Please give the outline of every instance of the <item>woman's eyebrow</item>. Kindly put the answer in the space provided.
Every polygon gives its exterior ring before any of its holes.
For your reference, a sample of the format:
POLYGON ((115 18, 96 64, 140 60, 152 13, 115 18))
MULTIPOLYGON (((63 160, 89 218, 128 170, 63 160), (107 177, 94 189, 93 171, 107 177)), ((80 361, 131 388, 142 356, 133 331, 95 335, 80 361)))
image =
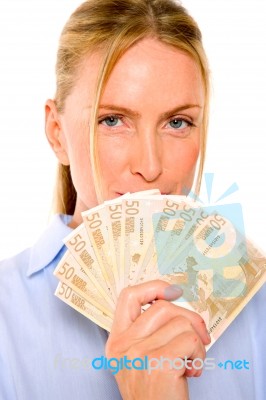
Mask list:
POLYGON ((120 112, 124 114, 130 115, 135 117, 139 117, 140 115, 140 113, 129 108, 116 105, 112 104, 100 104, 99 107, 99 109, 105 109, 111 111, 120 112))
MULTIPOLYGON (((105 109, 110 111, 119 112, 136 117, 140 117, 140 113, 129 108, 120 106, 119 105, 109 104, 100 104, 98 109, 105 109)), ((201 105, 197 104, 183 104, 185 105, 178 106, 168 111, 161 114, 159 118, 167 118, 182 111, 192 108, 198 108, 202 109, 203 108, 201 105)))
POLYGON ((184 104, 184 105, 176 107, 168 111, 161 114, 161 118, 164 119, 165 119, 179 113, 179 112, 187 110, 193 108, 197 108, 202 109, 203 107, 201 105, 197 104, 184 104))

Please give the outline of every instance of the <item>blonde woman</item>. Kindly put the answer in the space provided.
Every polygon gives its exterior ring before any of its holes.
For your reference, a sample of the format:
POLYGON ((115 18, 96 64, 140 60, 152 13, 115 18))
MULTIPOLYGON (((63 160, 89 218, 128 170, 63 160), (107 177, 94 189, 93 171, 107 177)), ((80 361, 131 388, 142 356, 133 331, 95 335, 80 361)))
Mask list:
MULTIPOLYGON (((1 264, 0 322, 1 326, 0 363, 0 399, 8 399, 149 399, 211 399, 215 398, 260 399, 265 388, 260 370, 256 376, 247 369, 238 375, 217 369, 203 372, 195 368, 170 369, 165 367, 151 373, 124 368, 114 377, 108 369, 95 370, 91 368, 91 360, 104 355, 118 359, 126 355, 131 359, 141 357, 174 359, 178 357, 193 360, 206 358, 205 347, 210 341, 203 320, 196 314, 172 304, 168 301, 178 297, 181 292, 161 281, 154 281, 123 290, 118 301, 114 322, 110 336, 103 330, 55 298, 54 293, 57 282, 52 272, 65 251, 62 240, 70 231, 82 222, 81 213, 105 200, 115 198, 125 193, 155 188, 166 194, 180 194, 183 187, 194 187, 199 190, 206 148, 209 95, 209 80, 208 65, 197 24, 181 5, 171 0, 90 0, 83 3, 73 14, 65 26, 60 39, 57 62, 57 87, 55 98, 46 102, 46 132, 48 140, 59 162, 58 177, 55 207, 57 215, 34 247, 1 264), (146 312, 141 315, 141 305, 155 301, 146 312)), ((250 362, 262 343, 262 334, 257 342, 253 341, 254 327, 263 316, 262 301, 257 296, 207 355, 216 359, 240 357, 250 362), (241 354, 236 352, 237 340, 241 346, 241 354)))

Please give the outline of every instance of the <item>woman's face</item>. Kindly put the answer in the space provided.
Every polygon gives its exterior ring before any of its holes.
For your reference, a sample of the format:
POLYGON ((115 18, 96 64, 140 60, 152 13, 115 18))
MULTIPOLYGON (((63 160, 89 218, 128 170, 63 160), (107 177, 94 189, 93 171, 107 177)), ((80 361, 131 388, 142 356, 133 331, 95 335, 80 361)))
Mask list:
MULTIPOLYGON (((199 68, 189 56, 174 48, 164 44, 155 39, 148 38, 142 40, 127 51, 114 68, 100 101, 98 127, 98 142, 99 158, 103 182, 104 199, 112 199, 128 192, 157 188, 164 194, 180 194, 183 187, 191 188, 198 156, 204 103, 204 88, 199 68)), ((93 94, 101 58, 95 54, 87 57, 82 65, 75 87, 66 100, 64 113, 59 115, 61 138, 61 142, 71 168, 72 178, 78 197, 73 226, 81 222, 80 212, 97 205, 92 178, 89 154, 89 132, 90 112, 93 101, 93 94)))

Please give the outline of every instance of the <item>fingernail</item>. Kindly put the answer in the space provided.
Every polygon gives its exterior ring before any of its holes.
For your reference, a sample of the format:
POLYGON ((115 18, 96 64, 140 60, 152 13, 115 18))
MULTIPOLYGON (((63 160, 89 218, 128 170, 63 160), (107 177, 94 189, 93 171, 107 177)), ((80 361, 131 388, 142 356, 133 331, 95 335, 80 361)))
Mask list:
POLYGON ((205 327, 206 332, 206 336, 207 336, 210 342, 211 342, 211 337, 207 329, 205 321, 202 319, 202 323, 205 327))
POLYGON ((183 293, 183 291, 181 287, 175 284, 172 284, 165 288, 164 294, 164 298, 167 300, 173 300, 179 298, 183 293))

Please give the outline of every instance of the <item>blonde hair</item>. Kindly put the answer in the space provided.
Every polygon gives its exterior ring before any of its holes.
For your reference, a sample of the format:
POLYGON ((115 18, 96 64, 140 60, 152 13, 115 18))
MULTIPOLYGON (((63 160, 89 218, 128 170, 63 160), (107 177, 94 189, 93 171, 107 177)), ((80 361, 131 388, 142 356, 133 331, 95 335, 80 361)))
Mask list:
MULTIPOLYGON (((92 109, 90 128, 90 156, 95 187, 98 201, 102 202, 102 196, 100 170, 97 154, 97 137, 96 133, 98 107, 102 92, 115 65, 124 53, 134 44, 145 37, 154 37, 164 43, 175 47, 185 52, 192 57, 200 68, 205 90, 205 103, 200 148, 200 159, 195 187, 195 191, 199 193, 205 157, 208 121, 209 93, 209 72, 207 59, 203 48, 201 33, 196 23, 183 6, 172 0, 88 0, 81 4, 71 16, 61 34, 57 58, 56 70, 57 86, 55 101, 59 112, 63 112, 66 98, 70 94, 75 82, 78 70, 85 56, 98 50, 103 56, 97 83, 94 103, 92 109)), ((76 192, 71 177, 70 167, 59 164, 55 197, 55 211, 70 214, 74 213, 76 198, 76 192)))

